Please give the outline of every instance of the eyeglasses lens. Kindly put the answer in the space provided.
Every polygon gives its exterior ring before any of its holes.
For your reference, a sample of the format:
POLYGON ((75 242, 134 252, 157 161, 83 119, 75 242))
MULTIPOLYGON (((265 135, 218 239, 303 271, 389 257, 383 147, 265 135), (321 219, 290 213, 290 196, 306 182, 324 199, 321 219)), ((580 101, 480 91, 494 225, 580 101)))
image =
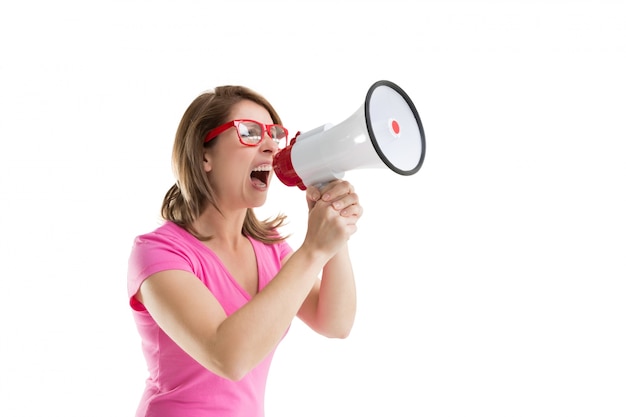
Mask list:
POLYGON ((269 130, 270 130, 270 135, 274 140, 278 142, 286 138, 286 134, 285 130, 282 126, 278 125, 272 125, 269 130))
POLYGON ((249 144, 254 145, 258 144, 261 140, 263 135, 263 128, 259 124, 252 122, 241 122, 238 126, 238 132, 240 137, 244 142, 249 144))

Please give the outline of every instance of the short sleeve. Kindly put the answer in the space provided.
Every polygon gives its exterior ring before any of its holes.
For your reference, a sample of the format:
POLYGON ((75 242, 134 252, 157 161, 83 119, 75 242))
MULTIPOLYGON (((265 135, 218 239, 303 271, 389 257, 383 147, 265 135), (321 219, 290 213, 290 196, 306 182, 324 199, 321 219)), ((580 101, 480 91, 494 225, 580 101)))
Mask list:
POLYGON ((192 272, 192 268, 188 258, 178 247, 172 244, 169 240, 162 238, 157 235, 141 236, 135 238, 128 261, 127 287, 130 304, 133 309, 142 311, 146 309, 134 297, 144 280, 150 276, 160 271, 178 269, 192 272))

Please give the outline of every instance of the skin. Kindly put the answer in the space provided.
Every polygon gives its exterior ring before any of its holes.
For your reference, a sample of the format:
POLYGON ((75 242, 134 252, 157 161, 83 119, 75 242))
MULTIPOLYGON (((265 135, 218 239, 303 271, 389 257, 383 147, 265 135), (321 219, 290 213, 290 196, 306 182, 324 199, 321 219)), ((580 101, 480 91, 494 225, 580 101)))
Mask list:
MULTIPOLYGON (((241 231, 247 207, 260 207, 267 199, 267 188, 254 186, 249 176, 252 169, 263 164, 270 164, 279 148, 267 135, 259 146, 252 147, 241 145, 234 127, 222 133, 213 147, 204 151, 204 170, 209 172, 223 215, 212 206, 206 208, 193 225, 200 234, 215 236, 206 245, 218 255, 230 273, 252 297, 250 301, 228 317, 217 300, 198 278, 188 272, 177 270, 162 271, 147 278, 136 295, 159 325, 179 346, 210 371, 231 380, 239 380, 275 348, 296 316, 319 334, 333 338, 346 338, 351 331, 356 311, 356 294, 353 272, 346 242, 356 230, 356 224, 363 212, 358 197, 351 184, 345 181, 334 181, 319 189, 310 186, 306 192, 309 214, 307 232, 301 246, 283 261, 281 270, 263 290, 259 293, 256 259, 250 243, 241 231)), ((267 124, 273 123, 269 114, 263 107, 249 101, 242 101, 231 110, 231 119, 251 119, 267 124)))

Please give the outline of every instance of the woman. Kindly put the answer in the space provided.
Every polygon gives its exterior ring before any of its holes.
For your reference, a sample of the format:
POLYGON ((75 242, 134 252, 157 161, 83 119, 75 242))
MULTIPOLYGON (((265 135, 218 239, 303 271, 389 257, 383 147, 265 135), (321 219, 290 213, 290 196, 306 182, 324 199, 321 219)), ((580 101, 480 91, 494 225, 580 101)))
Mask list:
POLYGON ((309 209, 308 226, 302 245, 294 252, 278 231, 285 217, 260 222, 252 209, 264 205, 272 175, 272 161, 279 149, 287 144, 288 134, 275 110, 267 100, 250 89, 239 86, 222 86, 198 96, 184 113, 176 134, 172 159, 176 182, 165 195, 162 207, 163 224, 154 231, 136 238, 129 258, 128 285, 130 303, 140 336, 149 374, 136 416, 221 416, 263 416, 266 378, 273 353, 296 316, 322 336, 345 339, 352 328, 356 307, 355 285, 347 244, 362 213, 358 198, 349 182, 334 181, 320 188, 308 187, 306 194, 309 209))

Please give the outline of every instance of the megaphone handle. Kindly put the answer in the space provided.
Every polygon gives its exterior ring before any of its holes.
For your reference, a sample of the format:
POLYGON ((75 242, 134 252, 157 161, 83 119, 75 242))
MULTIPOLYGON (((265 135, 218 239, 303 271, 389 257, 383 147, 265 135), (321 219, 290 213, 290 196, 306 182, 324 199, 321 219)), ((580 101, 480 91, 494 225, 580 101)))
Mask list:
POLYGON ((325 182, 316 184, 315 183, 315 187, 319 189, 320 189, 329 183, 330 182, 325 182))

